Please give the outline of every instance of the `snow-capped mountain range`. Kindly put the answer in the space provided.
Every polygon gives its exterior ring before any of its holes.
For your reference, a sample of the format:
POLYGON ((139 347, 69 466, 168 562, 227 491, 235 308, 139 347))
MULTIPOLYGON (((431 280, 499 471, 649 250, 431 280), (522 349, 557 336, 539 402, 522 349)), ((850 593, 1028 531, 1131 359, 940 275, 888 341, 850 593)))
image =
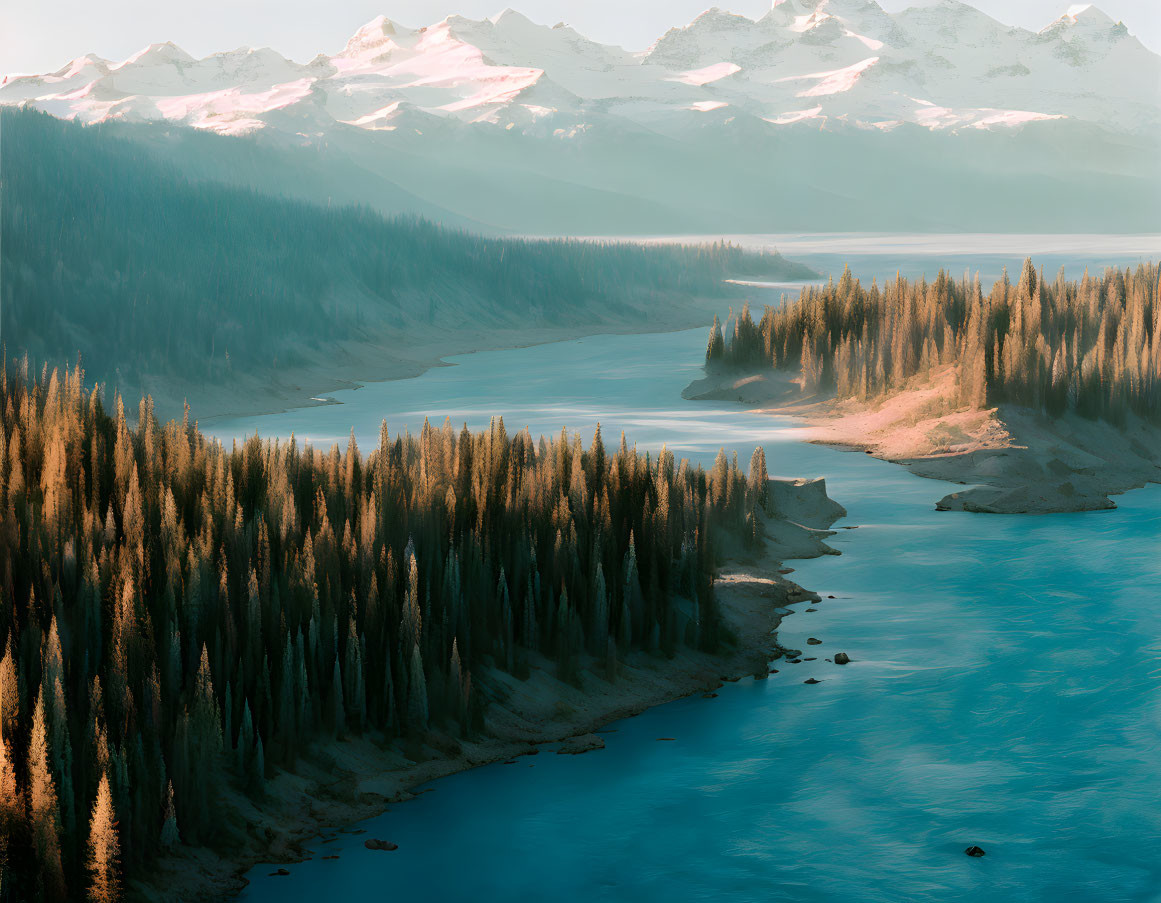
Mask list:
POLYGON ((244 48, 195 59, 171 43, 153 44, 119 63, 86 55, 49 74, 9 78, 0 89, 0 103, 28 103, 55 115, 87 122, 168 120, 231 135, 271 126, 307 132, 343 125, 366 130, 420 128, 428 116, 535 132, 549 124, 553 135, 566 138, 587 127, 592 115, 616 116, 650 128, 709 114, 718 122, 740 115, 779 127, 804 122, 886 129, 910 122, 932 129, 1001 128, 1065 116, 1131 131, 1157 125, 1161 59, 1095 6, 1075 6, 1037 33, 1002 25, 971 6, 951 0, 890 15, 872 0, 779 0, 757 21, 712 8, 684 27, 670 29, 647 51, 634 53, 590 41, 566 25, 540 26, 511 9, 483 22, 453 16, 426 27, 411 30, 380 16, 358 30, 339 53, 298 64, 269 49, 244 48))
MULTIPOLYGON (((269 49, 242 48, 196 59, 171 43, 153 44, 119 63, 88 54, 49 74, 8 77, 0 86, 0 105, 24 105, 82 123, 120 123, 137 135, 167 131, 167 148, 201 134, 248 136, 264 151, 311 147, 317 179, 275 179, 251 160, 242 174, 224 163, 212 174, 196 153, 185 154, 199 174, 330 201, 335 198, 522 231, 647 231, 835 227, 1042 228, 1074 213, 1079 227, 1132 229, 1155 220, 1161 185, 1156 166, 1161 120, 1161 58, 1095 6, 1074 6, 1038 32, 1003 25, 964 2, 945 0, 891 14, 872 0, 778 0, 757 20, 714 9, 661 36, 647 51, 633 52, 591 41, 564 24, 542 26, 511 10, 478 22, 454 15, 428 27, 408 28, 380 16, 360 28, 339 52, 296 63, 269 49), (943 195, 945 210, 931 209, 932 196, 943 195)), ((237 152, 216 144, 218 159, 237 152)))

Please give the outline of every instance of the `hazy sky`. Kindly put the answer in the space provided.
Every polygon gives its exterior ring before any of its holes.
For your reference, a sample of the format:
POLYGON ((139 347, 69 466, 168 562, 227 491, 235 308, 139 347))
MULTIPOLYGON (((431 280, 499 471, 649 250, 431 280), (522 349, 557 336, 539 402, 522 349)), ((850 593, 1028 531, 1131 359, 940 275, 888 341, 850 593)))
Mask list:
MULTIPOLYGON (((269 46, 301 62, 321 51, 337 52, 356 28, 380 13, 408 26, 428 25, 454 12, 473 18, 490 17, 509 4, 536 21, 551 25, 563 20, 594 40, 643 50, 670 26, 686 24, 715 0, 331 0, 196 0, 192 3, 169 0, 7 0, 0 27, 0 73, 52 71, 87 51, 118 61, 150 43, 171 40, 195 56, 242 46, 269 46)), ((976 6, 1003 22, 1037 30, 1064 12, 1073 0, 970 0, 976 6)), ((1120 21, 1152 49, 1161 53, 1161 0, 1101 0, 1096 5, 1120 21)), ((723 9, 754 17, 769 9, 769 0, 716 0, 723 9)), ((923 0, 879 0, 890 11, 921 4, 923 0)))

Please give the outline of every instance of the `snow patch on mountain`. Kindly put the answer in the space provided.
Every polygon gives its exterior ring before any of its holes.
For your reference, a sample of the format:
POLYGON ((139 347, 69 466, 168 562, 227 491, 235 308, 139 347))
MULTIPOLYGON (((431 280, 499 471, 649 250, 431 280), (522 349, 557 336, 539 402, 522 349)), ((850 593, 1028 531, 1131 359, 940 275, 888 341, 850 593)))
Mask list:
POLYGON ((822 106, 820 105, 809 109, 786 112, 777 117, 765 120, 778 125, 786 125, 808 119, 820 118, 822 114, 822 106))
POLYGON ((696 101, 690 105, 690 109, 699 112, 709 112, 729 106, 725 101, 706 101, 696 101))
POLYGON ((675 76, 670 80, 680 82, 685 84, 699 86, 714 82, 740 71, 741 67, 731 62, 719 62, 699 69, 687 71, 675 76))
POLYGON ((854 86, 863 72, 878 62, 879 57, 871 57, 846 67, 831 71, 784 77, 778 81, 818 80, 818 84, 808 89, 798 92, 797 96, 804 97, 826 96, 848 91, 854 86))

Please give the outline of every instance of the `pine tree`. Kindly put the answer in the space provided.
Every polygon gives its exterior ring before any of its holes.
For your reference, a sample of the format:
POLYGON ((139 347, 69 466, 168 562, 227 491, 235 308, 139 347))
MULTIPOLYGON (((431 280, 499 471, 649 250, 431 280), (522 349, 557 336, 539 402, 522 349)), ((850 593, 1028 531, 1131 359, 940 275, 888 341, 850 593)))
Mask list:
POLYGON ((107 774, 102 774, 90 822, 88 867, 90 878, 88 897, 90 903, 116 903, 120 898, 120 851, 112 798, 107 774))
POLYGON ((707 344, 706 361, 706 366, 716 366, 724 360, 725 354, 725 347, 720 322, 715 313, 713 324, 711 328, 707 344))
POLYGON ((418 644, 414 644, 412 649, 408 687, 408 720, 409 726, 416 730, 425 730, 428 724, 429 712, 427 690, 421 654, 418 644))
POLYGON ((177 822, 172 781, 167 781, 162 827, 160 835, 160 842, 163 848, 170 849, 176 846, 180 841, 180 837, 177 822))
POLYGON ((33 836, 41 880, 45 893, 52 899, 65 899, 64 877, 60 846, 60 819, 57 793, 50 767, 48 741, 45 719, 44 689, 42 685, 38 694, 34 714, 29 755, 29 805, 33 836))
POLYGON ((758 507, 764 509, 767 502, 769 481, 764 450, 761 446, 757 446, 752 454, 747 483, 747 489, 750 500, 750 507, 758 507))

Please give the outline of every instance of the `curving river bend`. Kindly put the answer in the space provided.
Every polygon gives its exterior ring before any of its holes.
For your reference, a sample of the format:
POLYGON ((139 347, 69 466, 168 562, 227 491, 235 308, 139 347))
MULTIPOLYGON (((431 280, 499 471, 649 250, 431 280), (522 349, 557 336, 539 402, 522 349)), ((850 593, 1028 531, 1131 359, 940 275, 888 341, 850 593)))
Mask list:
MULTIPOLYGON (((392 431, 419 429, 425 415, 479 428, 499 412, 511 432, 528 424, 534 434, 577 428, 587 443, 598 418, 608 444, 623 430, 643 449, 661 446, 708 465, 720 446, 744 459, 761 442, 773 475, 827 477, 829 493, 850 512, 831 542, 843 555, 796 563, 796 580, 825 596, 814 613, 799 608, 779 629, 785 645, 804 649, 807 635, 822 638, 815 663, 781 664, 768 681, 726 684, 715 699, 689 698, 611 725, 604 750, 586 755, 524 758, 441 779, 430 792, 364 824, 370 834, 399 842, 396 855, 367 851, 359 838, 343 836, 326 849, 342 859, 297 864, 290 878, 268 878, 269 866, 252 870, 246 903, 307 900, 585 900, 648 901, 1155 900, 1161 888, 1161 486, 1119 496, 1116 511, 1027 517, 936 513, 933 502, 951 489, 870 457, 801 443, 792 420, 756 416, 730 404, 682 402, 679 391, 697 374, 706 334, 696 332, 599 338, 459 357, 415 380, 374 384, 334 396, 343 403, 209 425, 218 436, 294 434, 317 443, 344 442, 352 423, 361 448, 374 446, 382 417, 392 431), (855 662, 839 668, 823 660, 843 649, 855 662), (988 851, 982 860, 963 856, 970 843, 988 851)), ((936 260, 913 248, 881 252, 861 262, 878 273, 934 271, 936 260)), ((1081 263, 1074 247, 1060 241, 1059 261, 1072 276, 1081 263)), ((835 263, 814 247, 805 260, 823 268, 835 263)), ((1106 248, 1085 263, 1125 262, 1106 248)))

